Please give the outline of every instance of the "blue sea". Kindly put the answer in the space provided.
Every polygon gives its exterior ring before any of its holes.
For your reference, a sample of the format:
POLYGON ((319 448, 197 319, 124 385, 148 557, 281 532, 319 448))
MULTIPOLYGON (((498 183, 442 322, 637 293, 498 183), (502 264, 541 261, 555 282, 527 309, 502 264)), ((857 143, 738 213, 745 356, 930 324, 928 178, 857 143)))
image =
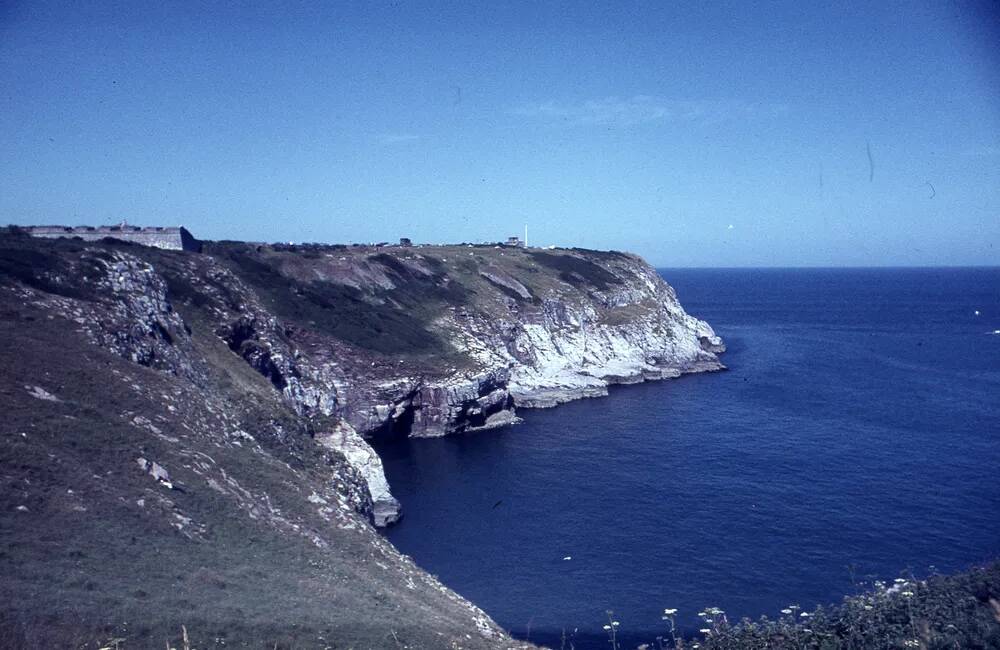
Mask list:
POLYGON ((930 269, 662 270, 688 312, 710 322, 730 348, 723 358, 729 371, 613 388, 609 397, 574 402, 550 410, 522 410, 523 424, 501 430, 439 439, 384 441, 378 444, 393 491, 403 504, 405 519, 385 534, 402 552, 479 606, 517 637, 560 648, 563 631, 577 649, 610 647, 602 628, 612 610, 627 648, 666 632, 661 610, 678 608, 678 623, 691 634, 699 627, 696 612, 711 605, 724 609, 729 619, 774 615, 792 603, 808 608, 838 601, 877 579, 955 571, 1000 556, 1000 334, 1000 268, 930 269))

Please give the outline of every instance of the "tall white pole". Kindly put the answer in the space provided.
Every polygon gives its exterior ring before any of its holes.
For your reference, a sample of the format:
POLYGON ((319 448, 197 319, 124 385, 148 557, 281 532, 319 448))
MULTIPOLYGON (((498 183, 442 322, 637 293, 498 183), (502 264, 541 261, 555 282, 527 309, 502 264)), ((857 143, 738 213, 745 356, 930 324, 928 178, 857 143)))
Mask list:
POLYGON ((524 231, 524 247, 527 248, 528 246, 528 228, 527 224, 525 224, 524 231))

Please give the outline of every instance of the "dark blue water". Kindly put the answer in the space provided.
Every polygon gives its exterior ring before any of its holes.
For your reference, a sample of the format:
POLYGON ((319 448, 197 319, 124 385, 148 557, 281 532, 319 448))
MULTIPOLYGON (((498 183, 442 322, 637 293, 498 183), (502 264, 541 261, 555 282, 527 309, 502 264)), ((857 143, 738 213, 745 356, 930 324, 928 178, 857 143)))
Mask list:
POLYGON ((523 411, 523 425, 470 436, 396 442, 379 446, 394 493, 404 505, 405 520, 387 533, 392 542, 519 637, 557 646, 564 627, 578 648, 607 648, 605 610, 613 610, 628 644, 650 641, 664 630, 660 617, 664 607, 679 607, 679 620, 688 630, 697 627, 695 613, 706 606, 721 606, 732 618, 773 615, 792 602, 807 607, 837 601, 863 581, 896 577, 902 572, 955 571, 1000 554, 1000 336, 987 333, 1000 327, 1000 269, 889 269, 883 270, 663 270, 689 312, 709 321, 728 342, 727 372, 612 389, 610 397, 576 402, 549 410, 523 411))

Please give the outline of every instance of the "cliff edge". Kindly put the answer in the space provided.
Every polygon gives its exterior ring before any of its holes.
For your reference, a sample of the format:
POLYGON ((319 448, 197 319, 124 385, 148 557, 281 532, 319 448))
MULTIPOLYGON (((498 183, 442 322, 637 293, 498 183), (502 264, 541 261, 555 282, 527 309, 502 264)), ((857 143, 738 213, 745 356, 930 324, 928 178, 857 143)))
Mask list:
POLYGON ((348 452, 371 483, 378 525, 393 521, 399 514, 376 457, 361 439, 382 434, 436 436, 493 428, 515 423, 517 407, 546 407, 579 398, 605 395, 610 384, 646 381, 723 368, 717 355, 726 348, 709 325, 685 313, 673 290, 650 265, 633 254, 572 249, 537 250, 503 246, 348 247, 344 246, 257 246, 230 242, 207 244, 197 270, 164 272, 174 285, 184 285, 188 301, 208 300, 221 285, 242 296, 241 310, 219 309, 214 327, 261 372, 271 377, 296 410, 319 425, 324 443, 348 452))
POLYGON ((287 246, 206 241, 202 253, 158 250, 118 241, 37 240, 13 232, 0 235, 0 325, 4 330, 3 480, 7 481, 1 524, 5 601, 19 604, 0 619, 0 632, 24 647, 56 646, 98 633, 153 640, 186 626, 213 633, 217 645, 253 645, 263 638, 311 647, 325 638, 360 647, 516 647, 489 617, 412 564, 373 530, 400 516, 377 455, 364 439, 377 435, 436 436, 498 427, 516 422, 516 410, 606 394, 607 386, 720 369, 721 342, 708 325, 684 313, 672 289, 640 258, 625 253, 484 246, 387 247, 287 246))

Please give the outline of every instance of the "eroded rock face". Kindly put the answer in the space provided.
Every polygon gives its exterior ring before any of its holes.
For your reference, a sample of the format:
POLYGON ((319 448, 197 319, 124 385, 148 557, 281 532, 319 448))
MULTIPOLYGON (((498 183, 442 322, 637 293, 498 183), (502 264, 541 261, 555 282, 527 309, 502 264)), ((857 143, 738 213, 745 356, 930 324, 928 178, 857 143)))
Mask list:
MULTIPOLYGON (((344 414, 362 434, 402 430, 412 437, 437 436, 516 423, 515 407, 548 407, 576 399, 606 395, 608 385, 674 378, 686 373, 724 369, 717 356, 726 347, 708 324, 685 313, 674 293, 654 269, 633 255, 599 256, 604 281, 599 289, 582 278, 570 276, 568 282, 560 275, 544 289, 528 289, 531 275, 523 282, 499 270, 494 260, 480 273, 479 300, 473 305, 453 305, 432 323, 436 331, 444 331, 453 348, 472 361, 475 369, 441 369, 438 377, 411 377, 402 363, 398 372, 372 386, 360 376, 352 378, 355 390, 344 390, 348 406, 344 414)), ((572 257, 590 264, 596 254, 575 251, 572 257)))
POLYGON ((516 405, 528 407, 545 407, 580 398, 606 395, 608 385, 674 378, 684 373, 717 370, 724 368, 715 355, 724 350, 723 344, 707 324, 686 314, 666 290, 666 285, 658 278, 648 296, 640 298, 651 305, 645 313, 625 322, 605 322, 591 308, 546 310, 543 323, 526 323, 512 345, 524 361, 514 366, 510 387, 516 405))
POLYGON ((475 375, 456 378, 449 382, 424 386, 415 395, 412 408, 414 414, 410 432, 412 436, 431 437, 494 428, 515 422, 516 418, 513 411, 513 402, 507 389, 510 374, 508 368, 502 367, 475 375))
POLYGON ((74 300, 56 295, 45 298, 68 313, 96 343, 138 363, 205 381, 192 352, 192 327, 206 328, 224 349, 255 370, 307 424, 324 446, 348 459, 370 494, 374 524, 383 525, 398 518, 399 505, 390 494, 381 463, 364 438, 379 435, 431 437, 496 428, 517 422, 516 408, 550 407, 570 400, 606 395, 608 385, 672 378, 688 373, 723 369, 717 355, 726 347, 708 324, 685 313, 672 289, 643 259, 627 254, 575 250, 534 250, 460 246, 369 249, 272 247, 208 243, 204 255, 90 247, 68 263, 88 270, 82 277, 52 275, 45 280, 68 294, 83 281, 93 300, 74 300))
MULTIPOLYGON (((686 373, 724 369, 717 356, 726 347, 708 324, 685 313, 673 291, 651 267, 635 256, 620 255, 604 261, 605 267, 618 280, 597 291, 590 287, 581 292, 579 285, 557 286, 525 306, 510 299, 511 310, 499 320, 466 313, 447 317, 445 326, 458 332, 452 339, 455 345, 487 367, 510 369, 500 387, 509 395, 508 405, 533 408, 548 407, 571 400, 606 395, 608 385, 674 378, 686 373)), ((415 428, 413 435, 425 435, 415 428)))
POLYGON ((104 272, 91 277, 95 286, 95 293, 105 299, 97 303, 81 305, 81 320, 89 335, 102 345, 139 364, 178 373, 190 373, 191 367, 181 350, 189 337, 186 325, 180 315, 175 312, 167 297, 166 283, 150 264, 129 254, 116 252, 109 255, 96 255, 85 258, 91 266, 104 272))
POLYGON ((376 526, 385 526, 400 520, 400 505, 390 492, 380 457, 347 421, 339 421, 331 431, 319 434, 315 437, 320 444, 343 455, 347 461, 357 470, 366 483, 372 501, 373 521, 376 526))

